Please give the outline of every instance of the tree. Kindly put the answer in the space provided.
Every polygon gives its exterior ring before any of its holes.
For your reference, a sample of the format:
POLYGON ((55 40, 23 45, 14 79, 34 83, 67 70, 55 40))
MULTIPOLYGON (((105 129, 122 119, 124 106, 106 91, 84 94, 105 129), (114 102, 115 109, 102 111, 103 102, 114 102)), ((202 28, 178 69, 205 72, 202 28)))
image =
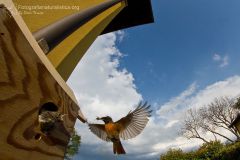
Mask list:
POLYGON ((186 118, 184 121, 183 126, 180 133, 186 137, 189 138, 195 138, 200 139, 206 143, 207 143, 212 139, 206 139, 202 133, 206 133, 207 132, 212 134, 215 140, 217 140, 217 137, 221 137, 227 140, 228 141, 233 142, 233 139, 232 139, 222 132, 220 130, 226 130, 230 132, 237 137, 236 138, 236 139, 240 139, 240 135, 235 127, 231 128, 228 127, 234 119, 237 111, 234 107, 235 104, 233 99, 232 99, 225 97, 220 97, 222 98, 217 98, 211 103, 198 109, 190 109, 187 111, 186 118))
MULTIPOLYGON (((217 98, 211 103, 200 111, 201 117, 207 122, 204 124, 209 126, 207 127, 211 129, 209 131, 216 132, 216 129, 223 129, 228 131, 235 135, 238 140, 240 138, 239 135, 239 134, 236 128, 235 127, 229 128, 230 125, 235 118, 237 111, 234 107, 235 103, 234 104, 234 99, 232 99, 225 97, 221 97, 223 98, 217 98)), ((230 139, 223 135, 218 132, 214 133, 216 134, 230 141, 232 141, 230 139)), ((207 131, 208 131, 208 130, 204 130, 207 131)))
POLYGON ((238 109, 239 111, 240 107, 240 97, 238 97, 234 106, 234 108, 238 109))
POLYGON ((70 160, 74 155, 78 153, 81 141, 81 137, 78 135, 76 131, 74 131, 72 136, 71 137, 70 142, 67 147, 65 155, 65 159, 68 160, 70 160))
POLYGON ((183 128, 182 126, 181 131, 180 133, 187 138, 190 139, 194 138, 199 139, 205 142, 206 143, 208 143, 208 140, 203 137, 203 135, 201 135, 201 132, 202 120, 199 114, 198 115, 198 111, 194 109, 191 109, 187 111, 186 118, 184 121, 183 128))

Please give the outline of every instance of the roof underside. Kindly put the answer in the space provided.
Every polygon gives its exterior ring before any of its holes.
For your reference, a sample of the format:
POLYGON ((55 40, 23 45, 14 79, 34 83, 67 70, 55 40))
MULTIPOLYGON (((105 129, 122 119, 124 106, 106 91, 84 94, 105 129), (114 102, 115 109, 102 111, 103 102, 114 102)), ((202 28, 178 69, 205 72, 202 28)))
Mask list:
POLYGON ((126 28, 127 28, 139 25, 150 23, 154 22, 154 19, 152 10, 151 1, 149 0, 127 0, 128 4, 129 5, 120 12, 114 19, 106 28, 102 33, 103 34, 126 28))

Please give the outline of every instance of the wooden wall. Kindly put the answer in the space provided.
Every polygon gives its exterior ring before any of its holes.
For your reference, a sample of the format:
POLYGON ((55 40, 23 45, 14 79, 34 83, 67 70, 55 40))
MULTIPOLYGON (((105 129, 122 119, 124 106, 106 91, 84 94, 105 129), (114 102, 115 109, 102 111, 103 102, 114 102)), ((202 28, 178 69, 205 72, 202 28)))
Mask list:
MULTIPOLYGON (((40 160, 62 160, 64 155, 65 150, 75 123, 79 108, 74 99, 67 93, 71 93, 71 91, 66 92, 66 89, 58 82, 60 78, 58 79, 49 71, 49 67, 46 67, 46 62, 43 62, 41 57, 43 53, 36 53, 36 50, 40 51, 40 48, 35 48, 29 41, 29 37, 33 39, 31 36, 26 36, 26 34, 30 34, 30 32, 23 33, 13 14, 12 14, 2 5, 0 0, 0 160, 25 160, 29 159, 40 160), (40 140, 36 140, 35 137, 40 132, 38 125, 38 116, 40 107, 47 102, 52 102, 58 107, 58 111, 63 114, 68 114, 65 117, 61 127, 50 136, 44 137, 40 140)), ((24 26, 22 23, 20 26, 24 26)), ((24 21, 18 20, 20 22, 24 21)))

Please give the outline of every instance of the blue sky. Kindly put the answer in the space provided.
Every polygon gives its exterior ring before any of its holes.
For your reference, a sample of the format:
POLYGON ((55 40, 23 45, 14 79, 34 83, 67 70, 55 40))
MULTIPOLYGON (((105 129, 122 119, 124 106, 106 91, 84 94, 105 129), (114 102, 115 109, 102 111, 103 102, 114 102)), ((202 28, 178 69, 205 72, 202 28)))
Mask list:
POLYGON ((239 72, 240 46, 239 44, 240 40, 240 20, 239 18, 240 12, 239 8, 240 2, 236 0, 231 1, 221 0, 203 0, 199 1, 193 0, 153 0, 152 2, 155 20, 155 23, 126 30, 126 38, 118 45, 120 50, 128 56, 121 59, 121 66, 126 68, 134 74, 136 85, 145 98, 150 100, 163 102, 170 97, 179 93, 193 81, 198 81, 199 85, 203 86, 239 72), (215 53, 222 56, 229 55, 229 65, 224 68, 218 68, 217 63, 212 63, 212 57, 215 53))
MULTIPOLYGON (((144 131, 138 137, 128 141, 123 141, 124 147, 128 154, 124 156, 117 157, 112 155, 112 147, 110 143, 104 142, 99 139, 89 131, 87 126, 79 122, 75 125, 77 130, 82 137, 82 142, 79 154, 74 159, 100 160, 113 159, 150 160, 159 158, 159 155, 164 152, 169 148, 180 148, 187 150, 198 147, 201 142, 194 140, 188 140, 178 134, 185 112, 190 108, 197 108, 209 103, 216 97, 225 96, 236 97, 240 95, 240 28, 240 12, 239 8, 240 4, 240 0, 181 0, 152 0, 155 23, 136 27, 112 33, 99 37, 90 48, 76 68, 70 78, 68 83, 73 90, 79 102, 82 111, 89 121, 93 123, 99 123, 94 119, 98 116, 103 116, 110 115, 115 121, 128 113, 141 100, 146 100, 154 107, 153 115, 144 131)), ((207 139, 211 137, 206 133, 207 139)))

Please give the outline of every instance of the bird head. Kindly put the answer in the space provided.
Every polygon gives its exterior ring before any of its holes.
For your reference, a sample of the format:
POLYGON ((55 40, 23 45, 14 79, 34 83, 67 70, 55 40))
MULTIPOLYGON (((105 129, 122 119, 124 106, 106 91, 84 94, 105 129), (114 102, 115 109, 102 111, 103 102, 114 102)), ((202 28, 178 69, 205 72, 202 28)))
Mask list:
POLYGON ((105 125, 107 123, 113 122, 112 118, 109 116, 105 116, 107 117, 102 117, 100 118, 98 117, 95 119, 104 121, 105 125))

